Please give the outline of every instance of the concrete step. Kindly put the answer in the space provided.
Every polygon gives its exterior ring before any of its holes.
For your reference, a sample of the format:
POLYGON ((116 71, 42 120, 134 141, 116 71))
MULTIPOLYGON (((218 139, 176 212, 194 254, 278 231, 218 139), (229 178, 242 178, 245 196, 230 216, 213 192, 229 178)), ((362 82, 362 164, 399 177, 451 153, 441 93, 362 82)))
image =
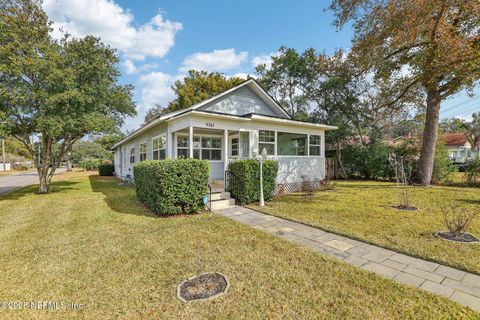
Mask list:
POLYGON ((211 198, 212 202, 213 200, 230 199, 230 194, 229 192, 219 191, 217 192, 212 192, 211 198))
POLYGON ((211 208, 212 211, 228 208, 233 205, 235 205, 235 199, 220 199, 218 200, 213 200, 210 202, 211 208))

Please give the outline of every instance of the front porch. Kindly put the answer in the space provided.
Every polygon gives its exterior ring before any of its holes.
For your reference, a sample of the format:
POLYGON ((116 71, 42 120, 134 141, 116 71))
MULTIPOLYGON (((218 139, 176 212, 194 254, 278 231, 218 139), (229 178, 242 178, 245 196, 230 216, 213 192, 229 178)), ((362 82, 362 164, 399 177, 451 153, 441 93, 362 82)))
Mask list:
POLYGON ((215 182, 214 184, 217 189, 223 188, 223 181, 230 162, 240 159, 248 159, 252 157, 253 142, 251 141, 253 136, 252 132, 241 129, 236 130, 203 128, 191 126, 178 130, 172 133, 172 158, 194 158, 208 161, 211 169, 210 174, 210 181, 215 182))

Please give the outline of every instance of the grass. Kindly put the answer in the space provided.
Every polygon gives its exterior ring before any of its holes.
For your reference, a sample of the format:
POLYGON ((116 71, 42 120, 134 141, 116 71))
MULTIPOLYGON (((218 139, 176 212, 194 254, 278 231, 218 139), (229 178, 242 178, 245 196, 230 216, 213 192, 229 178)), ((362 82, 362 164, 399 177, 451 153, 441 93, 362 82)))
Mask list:
MULTIPOLYGON (((262 208, 252 206, 255 210, 301 222, 353 238, 358 239, 397 251, 477 273, 480 273, 480 244, 461 244, 444 241, 435 237, 433 232, 445 230, 442 208, 450 206, 457 208, 466 208, 477 211, 480 203, 480 191, 476 188, 444 186, 437 186, 429 188, 417 187, 411 187, 410 192, 412 205, 418 207, 418 211, 402 211, 388 207, 398 203, 397 189, 395 183, 363 181, 337 181, 335 191, 316 193, 311 199, 301 194, 292 194, 277 198, 262 208)), ((477 216, 468 231, 480 238, 480 216, 477 216)))
POLYGON ((0 230, 0 301, 59 301, 82 304, 81 310, 0 310, 1 318, 30 319, 52 318, 125 319, 155 318, 160 319, 258 319, 318 318, 333 319, 443 319, 447 318, 471 319, 479 315, 447 299, 399 284, 326 257, 304 248, 220 216, 208 213, 172 218, 159 218, 152 215, 137 202, 132 188, 118 186, 112 178, 95 176, 90 173, 68 173, 55 177, 51 195, 34 195, 35 187, 29 187, 0 198, 0 216, 2 223, 0 230), (185 304, 176 299, 176 285, 189 276, 210 271, 217 271, 227 275, 232 283, 228 294, 212 301, 185 304))

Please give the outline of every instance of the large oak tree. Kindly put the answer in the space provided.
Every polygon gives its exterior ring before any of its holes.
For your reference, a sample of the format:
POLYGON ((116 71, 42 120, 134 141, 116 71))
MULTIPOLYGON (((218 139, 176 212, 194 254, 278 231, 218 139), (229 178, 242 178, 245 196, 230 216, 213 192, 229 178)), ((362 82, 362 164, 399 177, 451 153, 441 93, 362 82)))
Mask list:
POLYGON ((392 103, 409 92, 420 87, 424 92, 427 104, 421 154, 418 169, 418 181, 424 185, 429 185, 431 181, 438 130, 439 115, 441 102, 454 94, 466 89, 471 93, 480 78, 480 2, 469 0, 334 0, 331 7, 336 16, 335 24, 339 29, 352 20, 354 29, 352 53, 358 57, 358 63, 368 70, 373 70, 376 79, 387 83, 396 88, 396 93, 391 97, 392 103))
POLYGON ((118 56, 114 50, 100 42, 98 38, 89 36, 82 39, 71 39, 67 36, 61 41, 54 41, 50 35, 51 25, 38 0, 0 0, 0 112, 5 113, 3 117, 10 134, 25 145, 36 164, 40 182, 39 193, 49 193, 51 179, 60 163, 71 150, 73 144, 86 135, 109 131, 123 123, 124 117, 135 114, 135 107, 132 101, 132 87, 117 84, 119 73, 117 68, 118 56), (40 153, 34 146, 31 135, 38 135, 40 144, 40 153))

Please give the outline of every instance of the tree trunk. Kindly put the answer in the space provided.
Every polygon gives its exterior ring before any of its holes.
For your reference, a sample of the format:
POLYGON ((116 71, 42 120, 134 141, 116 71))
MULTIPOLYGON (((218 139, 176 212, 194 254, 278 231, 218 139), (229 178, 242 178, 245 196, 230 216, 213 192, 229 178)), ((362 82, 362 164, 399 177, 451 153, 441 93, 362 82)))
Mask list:
POLYGON ((440 92, 437 87, 432 89, 431 88, 427 89, 427 105, 425 125, 423 136, 422 147, 419 162, 417 177, 420 184, 424 186, 429 186, 431 182, 433 170, 436 145, 438 133, 438 127, 440 107, 441 98, 440 96, 440 92))
POLYGON ((39 181, 39 189, 38 193, 43 194, 49 193, 50 189, 50 185, 47 172, 48 171, 48 167, 45 171, 45 168, 40 168, 38 169, 39 181))

